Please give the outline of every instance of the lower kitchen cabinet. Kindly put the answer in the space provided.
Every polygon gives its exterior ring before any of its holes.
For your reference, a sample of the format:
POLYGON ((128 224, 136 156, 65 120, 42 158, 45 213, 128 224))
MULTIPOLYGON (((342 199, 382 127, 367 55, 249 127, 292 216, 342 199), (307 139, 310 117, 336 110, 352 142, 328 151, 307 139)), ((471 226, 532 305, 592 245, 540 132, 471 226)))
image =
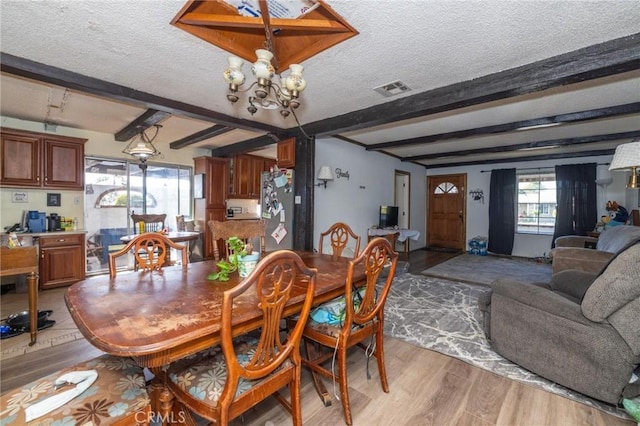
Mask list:
POLYGON ((43 236, 39 238, 40 261, 39 259, 40 290, 70 285, 78 281, 85 279, 85 259, 84 234, 58 234, 49 236, 43 236))

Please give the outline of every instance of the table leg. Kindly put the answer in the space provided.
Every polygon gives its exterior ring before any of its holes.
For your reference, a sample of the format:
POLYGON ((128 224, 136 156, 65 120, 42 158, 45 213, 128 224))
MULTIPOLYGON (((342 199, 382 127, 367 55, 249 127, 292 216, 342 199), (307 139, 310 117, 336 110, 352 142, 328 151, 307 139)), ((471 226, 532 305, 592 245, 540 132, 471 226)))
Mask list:
POLYGON ((33 346, 36 342, 37 335, 38 315, 37 301, 38 297, 38 285, 36 273, 30 272, 27 277, 29 314, 30 320, 30 341, 29 346, 33 346))

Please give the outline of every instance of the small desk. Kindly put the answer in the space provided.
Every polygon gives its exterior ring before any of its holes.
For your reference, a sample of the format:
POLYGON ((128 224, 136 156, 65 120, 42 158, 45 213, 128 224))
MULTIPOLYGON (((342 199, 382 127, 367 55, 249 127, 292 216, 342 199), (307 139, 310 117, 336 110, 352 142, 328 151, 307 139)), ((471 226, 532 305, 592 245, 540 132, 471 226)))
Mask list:
POLYGON ((396 233, 399 233, 398 242, 404 243, 404 252, 408 257, 409 249, 409 239, 416 241, 418 241, 420 236, 420 232, 416 230, 406 229, 394 229, 368 228, 368 240, 370 241, 372 237, 379 236, 383 236, 396 233))
POLYGON ((10 248, 2 246, 0 249, 0 277, 5 276, 27 274, 28 298, 28 307, 30 323, 30 341, 29 346, 36 344, 38 314, 37 308, 38 290, 37 284, 38 264, 38 256, 36 246, 10 248))

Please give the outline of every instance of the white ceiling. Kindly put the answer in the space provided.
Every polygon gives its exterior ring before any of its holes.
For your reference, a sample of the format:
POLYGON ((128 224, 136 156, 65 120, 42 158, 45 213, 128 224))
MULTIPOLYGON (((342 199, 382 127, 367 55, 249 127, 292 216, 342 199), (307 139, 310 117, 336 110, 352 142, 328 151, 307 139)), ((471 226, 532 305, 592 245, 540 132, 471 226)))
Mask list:
MULTIPOLYGON (((303 62, 307 84, 297 116, 304 130, 306 125, 447 86, 522 66, 611 40, 640 33, 640 8, 636 0, 600 1, 537 1, 327 0, 328 4, 357 30, 360 34, 303 62), (412 90, 391 98, 380 95, 374 88, 399 79, 412 90)), ((228 53, 169 24, 184 4, 183 0, 93 1, 47 1, 3 0, 0 4, 1 52, 6 54, 231 117, 240 128, 190 146, 216 149, 265 134, 260 123, 285 129, 297 125, 293 116, 283 119, 277 111, 259 110, 252 118, 243 100, 232 106, 226 99, 226 85, 222 77, 228 53)), ((580 111, 640 102, 640 69, 624 73, 528 93, 519 96, 353 131, 339 131, 340 136, 364 145, 382 143, 580 111)), ((153 106, 133 99, 117 101, 2 72, 0 84, 1 115, 115 134, 153 106)), ((385 149, 390 154, 403 157, 595 135, 640 131, 640 114, 636 113, 618 117, 525 131, 486 135, 385 149)), ((157 141, 160 151, 168 151, 168 144, 215 125, 219 121, 186 115, 159 105, 155 108, 175 113, 164 120, 157 141)), ((477 160, 509 158, 526 152, 480 153, 466 158, 477 160)), ((625 138, 591 145, 590 149, 610 149, 631 139, 625 138)), ((452 157, 417 161, 428 166, 452 162, 452 157)), ((579 146, 535 150, 557 153, 575 151, 579 146)), ((300 1, 280 0, 293 8, 300 1)))

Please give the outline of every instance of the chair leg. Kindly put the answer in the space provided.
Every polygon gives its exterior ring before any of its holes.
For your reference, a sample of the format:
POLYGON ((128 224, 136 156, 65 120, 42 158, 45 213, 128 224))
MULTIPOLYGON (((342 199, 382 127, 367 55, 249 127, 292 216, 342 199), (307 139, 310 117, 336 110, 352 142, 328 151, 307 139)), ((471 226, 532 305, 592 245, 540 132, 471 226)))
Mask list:
POLYGON ((346 347, 342 347, 338 349, 337 359, 338 357, 338 373, 340 388, 341 398, 345 419, 346 425, 352 425, 352 418, 350 409, 350 405, 348 391, 346 353, 346 347))
MULTIPOLYGON (((310 373, 311 373, 315 389, 318 394, 323 402, 324 406, 331 406, 331 398, 322 381, 318 374, 310 367, 310 373)), ((314 342, 307 339, 303 339, 305 348, 306 356, 307 360, 311 363, 319 357, 314 356, 316 352, 314 348, 314 342)))
POLYGON ((378 330, 376 332, 376 349, 375 354, 377 361, 380 379, 382 388, 385 393, 389 393, 389 387, 387 378, 386 371, 384 356, 384 347, 383 343, 384 339, 381 321, 378 326, 378 330))
POLYGON ((300 386, 300 382, 301 366, 299 366, 296 375, 293 380, 290 386, 290 397, 291 411, 292 421, 294 426, 302 426, 301 401, 300 386))

